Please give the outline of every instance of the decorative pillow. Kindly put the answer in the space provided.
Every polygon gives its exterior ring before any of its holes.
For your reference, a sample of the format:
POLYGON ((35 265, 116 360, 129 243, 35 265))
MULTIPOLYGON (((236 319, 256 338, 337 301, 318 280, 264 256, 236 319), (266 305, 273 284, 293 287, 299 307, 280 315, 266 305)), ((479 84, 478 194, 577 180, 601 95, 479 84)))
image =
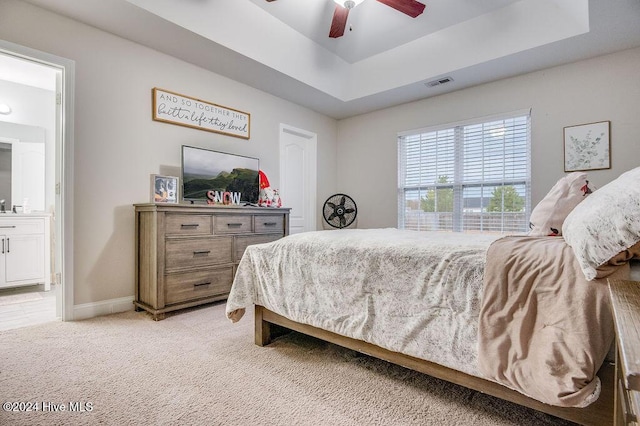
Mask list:
POLYGON ((561 235, 562 227, 564 221, 567 216, 591 191, 588 187, 587 173, 581 172, 573 172, 558 180, 549 192, 536 206, 533 210, 530 217, 530 230, 529 235, 534 236, 554 236, 561 235))
POLYGON ((571 246, 588 281, 596 278, 596 268, 608 261, 619 253, 630 248, 640 241, 640 166, 624 173, 614 180, 596 191, 581 203, 569 214, 564 223, 562 230, 565 241, 571 246))

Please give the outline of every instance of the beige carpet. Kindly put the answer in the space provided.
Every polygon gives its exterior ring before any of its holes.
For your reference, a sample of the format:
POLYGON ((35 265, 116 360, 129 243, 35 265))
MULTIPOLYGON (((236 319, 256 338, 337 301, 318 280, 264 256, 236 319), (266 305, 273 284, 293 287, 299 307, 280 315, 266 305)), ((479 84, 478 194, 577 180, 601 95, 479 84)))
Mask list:
POLYGON ((145 313, 130 312, 75 322, 56 323, 0 332, 0 401, 38 403, 40 411, 46 402, 49 412, 0 412, 0 425, 73 425, 77 424, 140 425, 472 425, 566 425, 558 419, 377 360, 295 333, 281 337, 268 347, 261 348, 253 344, 252 316, 232 325, 224 316, 224 303, 172 315, 156 323, 145 313), (68 411, 50 411, 62 405, 68 411), (86 410, 70 412, 70 408, 86 410))

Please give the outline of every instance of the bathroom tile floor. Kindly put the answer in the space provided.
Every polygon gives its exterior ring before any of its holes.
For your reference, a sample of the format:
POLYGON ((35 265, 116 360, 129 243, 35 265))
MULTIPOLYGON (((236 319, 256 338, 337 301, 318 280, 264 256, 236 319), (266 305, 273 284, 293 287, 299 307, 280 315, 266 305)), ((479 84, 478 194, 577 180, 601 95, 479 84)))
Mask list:
POLYGON ((0 331, 24 327, 48 322, 57 321, 56 314, 56 286, 52 284, 50 292, 44 292, 44 285, 36 285, 32 286, 28 286, 5 289, 0 289, 0 331))

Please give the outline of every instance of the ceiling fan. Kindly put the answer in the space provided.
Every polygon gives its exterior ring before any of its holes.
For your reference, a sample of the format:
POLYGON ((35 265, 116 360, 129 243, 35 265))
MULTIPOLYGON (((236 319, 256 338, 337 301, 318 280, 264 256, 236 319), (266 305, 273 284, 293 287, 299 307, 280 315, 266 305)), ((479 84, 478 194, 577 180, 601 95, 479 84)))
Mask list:
MULTIPOLYGON (((365 0, 333 0, 336 4, 330 29, 329 37, 336 38, 343 36, 346 26, 349 11, 356 6, 365 0)), ((415 18, 421 14, 422 14, 426 5, 415 0, 377 0, 377 1, 393 8, 413 18, 415 18)), ((268 3, 276 0, 266 0, 268 3)))

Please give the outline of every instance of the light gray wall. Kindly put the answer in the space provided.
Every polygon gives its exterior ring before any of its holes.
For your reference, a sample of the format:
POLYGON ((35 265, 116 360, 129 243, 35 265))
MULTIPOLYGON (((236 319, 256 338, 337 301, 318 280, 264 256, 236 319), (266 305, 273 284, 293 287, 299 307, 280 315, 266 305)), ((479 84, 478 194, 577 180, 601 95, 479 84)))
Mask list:
POLYGON ((397 225, 397 149, 396 134, 401 131, 532 107, 533 202, 539 201, 563 172, 562 130, 564 126, 606 120, 612 123, 612 170, 589 173, 595 186, 601 186, 624 171, 640 164, 640 123, 640 80, 636 77, 640 64, 640 48, 500 81, 336 122, 330 118, 131 42, 16 0, 0 0, 0 38, 76 61, 75 174, 75 305, 133 295, 134 273, 134 229, 132 204, 149 200, 149 174, 179 174, 181 144, 187 144, 258 157, 273 186, 278 188, 278 127, 283 123, 318 134, 318 211, 326 197, 337 191, 353 195, 359 206, 359 227, 392 227, 397 225), (151 90, 160 87, 251 113, 251 140, 247 140, 151 121, 151 90))
POLYGON ((134 220, 132 204, 150 201, 150 174, 156 173, 180 175, 180 146, 184 144, 258 157, 273 187, 279 187, 279 158, 278 135, 280 122, 318 134, 318 196, 320 206, 324 196, 335 192, 336 121, 328 117, 116 36, 16 0, 0 0, 0 39, 70 59, 75 61, 75 186, 74 230, 75 238, 74 269, 75 285, 74 304, 81 304, 134 295, 134 220), (251 140, 246 140, 154 121, 151 117, 151 89, 158 87, 251 113, 251 140))
POLYGON ((337 190, 352 195, 357 203, 359 212, 358 221, 359 227, 397 227, 397 132, 506 112, 532 108, 532 206, 539 202, 553 185, 564 173, 563 148, 563 128, 567 126, 609 120, 611 124, 611 170, 588 172, 591 183, 599 188, 625 171, 640 165, 640 49, 633 49, 503 80, 343 120, 338 125, 338 149, 337 166, 340 173, 337 190))

